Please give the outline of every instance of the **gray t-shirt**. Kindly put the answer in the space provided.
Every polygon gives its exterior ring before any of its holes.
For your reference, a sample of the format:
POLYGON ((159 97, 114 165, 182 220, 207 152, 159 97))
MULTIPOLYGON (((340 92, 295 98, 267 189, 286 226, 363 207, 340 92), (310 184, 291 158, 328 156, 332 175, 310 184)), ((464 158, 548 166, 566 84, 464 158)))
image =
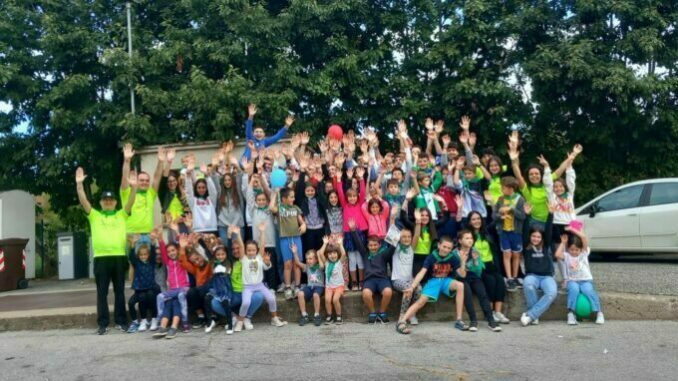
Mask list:
POLYGON ((319 265, 309 266, 307 264, 304 271, 307 273, 308 285, 310 287, 324 287, 324 283, 325 277, 324 270, 319 265))
MULTIPOLYGON (((334 266, 332 270, 331 274, 327 274, 328 275, 326 285, 326 287, 334 288, 344 286, 343 265, 341 261, 337 261, 334 266)), ((330 263, 329 261, 325 264, 326 268, 326 274, 329 268, 330 263)))

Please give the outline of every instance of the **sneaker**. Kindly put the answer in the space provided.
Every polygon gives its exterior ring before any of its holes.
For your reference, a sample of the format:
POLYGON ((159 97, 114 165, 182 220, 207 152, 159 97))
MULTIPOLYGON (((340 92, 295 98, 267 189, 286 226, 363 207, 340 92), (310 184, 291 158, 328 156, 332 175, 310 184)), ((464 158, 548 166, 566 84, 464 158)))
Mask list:
POLYGON ((153 334, 153 338, 161 338, 167 335, 168 331, 168 329, 167 328, 159 327, 159 328, 156 333, 153 334))
POLYGON ((461 320, 457 320, 454 325, 455 328, 462 331, 465 331, 469 330, 469 326, 463 321, 461 320))
POLYGON ((368 316, 368 323, 371 324, 376 323, 377 319, 377 314, 375 313, 370 313, 368 316))
POLYGON ((494 312, 493 315, 495 321, 501 324, 509 324, 510 322, 510 320, 501 312, 494 312))
POLYGON ((387 313, 383 312, 378 314, 378 320, 382 322, 383 323, 388 323, 389 321, 389 319, 387 313))
POLYGON ((288 323, 284 321, 277 316, 271 319, 271 325, 275 326, 276 327, 281 327, 287 324, 288 323))
POLYGON ((192 327, 194 329, 196 329, 204 327, 206 324, 205 318, 203 317, 198 317, 198 319, 197 320, 193 322, 192 327))
POLYGON ((205 333, 210 333, 217 324, 216 320, 212 319, 211 318, 210 324, 206 326, 205 331, 205 333))
POLYGON ((471 322, 468 330, 471 332, 477 332, 478 330, 478 323, 476 322, 471 322))
POLYGON ((604 316, 602 312, 598 312, 597 315, 595 323, 601 325, 603 325, 605 322, 604 316))
POLYGON ((491 330, 494 332, 501 332, 502 330, 502 329, 497 322, 490 322, 488 326, 490 330, 491 330))
POLYGON ((182 326, 182 332, 185 333, 189 333, 191 330, 191 328, 189 324, 188 323, 184 323, 182 326))
POLYGON ((234 328, 234 332, 241 332, 243 329, 243 321, 239 320, 237 320, 234 328))
POLYGON ((535 319, 529 324, 532 325, 539 325, 539 319, 535 319))
POLYGON ((126 332, 129 333, 136 333, 139 329, 140 324, 138 322, 134 321, 130 324, 130 325, 126 332))
POLYGON ((174 328, 170 328, 167 332, 166 336, 165 334, 165 339, 172 339, 176 338, 177 332, 178 331, 174 328))
POLYGON ((286 300, 291 300, 295 297, 294 296, 293 292, 291 288, 287 287, 284 291, 284 295, 286 300))
POLYGON ((419 324, 418 319, 416 316, 412 316, 409 320, 409 324, 412 325, 417 325, 419 324))
POLYGON ((332 324, 333 320, 331 315, 328 315, 325 319, 324 323, 325 325, 329 325, 332 324))
POLYGON ((147 319, 142 319, 140 324, 139 325, 138 332, 143 332, 147 331, 149 327, 149 323, 147 319))
POLYGON ((280 284, 277 289, 276 292, 278 293, 282 293, 284 292, 286 288, 284 284, 280 284))
POLYGON ((322 324, 322 319, 320 315, 319 314, 314 316, 314 325, 317 326, 323 325, 322 324))
POLYGON ((567 324, 570 325, 578 325, 577 319, 576 318, 573 312, 568 312, 567 319, 567 324))
POLYGON ((308 315, 302 315, 299 320, 299 326, 304 326, 310 322, 308 315))
POLYGON ((527 326, 534 321, 533 320, 526 312, 522 314, 520 320, 523 327, 527 326))
POLYGON ((296 295, 297 295, 297 293, 301 291, 300 285, 295 285, 293 289, 293 294, 296 295))
POLYGON ((510 292, 515 292, 517 289, 517 281, 516 281, 513 279, 509 279, 507 282, 506 290, 510 292))
POLYGON ((107 334, 108 330, 108 328, 106 327, 99 327, 97 331, 97 335, 103 335, 107 334))
POLYGON ((358 291, 360 290, 357 283, 354 283, 351 288, 351 291, 358 291))
POLYGON ((253 330, 254 328, 253 323, 252 325, 251 319, 247 318, 245 318, 244 321, 243 320, 245 330, 253 330))
POLYGON ((118 324, 114 327, 117 329, 123 332, 127 332, 129 328, 129 326, 125 324, 118 324))
POLYGON ((152 318, 150 326, 150 330, 152 331, 156 331, 157 330, 159 326, 157 318, 152 318))
POLYGON ((337 315, 335 320, 335 324, 338 325, 342 325, 343 323, 343 321, 341 315, 337 315))
POLYGON ((231 327, 230 330, 228 326, 225 327, 226 331, 227 336, 228 335, 232 335, 234 332, 234 331, 231 327))

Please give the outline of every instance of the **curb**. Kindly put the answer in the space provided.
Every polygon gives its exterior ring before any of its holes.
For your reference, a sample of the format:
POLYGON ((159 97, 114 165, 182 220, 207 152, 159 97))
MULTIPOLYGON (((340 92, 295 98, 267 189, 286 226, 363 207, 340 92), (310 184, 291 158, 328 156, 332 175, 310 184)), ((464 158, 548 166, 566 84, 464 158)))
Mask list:
MULTIPOLYGON (((0 332, 7 331, 86 328, 96 328, 96 306, 53 309, 16 311, 0 313, 0 332)), ((678 320, 678 296, 672 296, 602 292, 600 294, 606 319, 621 320, 678 320)), ((426 306, 418 315, 420 321, 454 321, 454 308, 453 300, 442 297, 438 303, 426 306)), ((344 296, 342 306, 344 320, 350 322, 366 322, 368 311, 363 305, 360 293, 350 292, 344 296)), ((525 310, 525 302, 522 292, 507 293, 505 305, 506 316, 513 321, 517 321, 525 310)), ((540 317, 540 321, 565 321, 567 312, 566 305, 566 295, 559 294, 547 312, 540 317)), ((285 301, 282 297, 278 297, 278 314, 284 319, 294 324, 299 319, 299 309, 296 301, 285 301)), ((392 321, 396 319, 400 308, 401 293, 394 293, 394 297, 389 306, 388 312, 392 321)), ((266 306, 262 306, 252 320, 256 322, 267 322, 269 318, 266 306)), ((474 297, 475 310, 479 321, 484 321, 484 315, 474 297)), ((307 303, 307 310, 312 311, 312 303, 307 303)), ((324 316, 324 302, 320 312, 324 316)), ((109 306, 111 313, 114 306, 109 306)))

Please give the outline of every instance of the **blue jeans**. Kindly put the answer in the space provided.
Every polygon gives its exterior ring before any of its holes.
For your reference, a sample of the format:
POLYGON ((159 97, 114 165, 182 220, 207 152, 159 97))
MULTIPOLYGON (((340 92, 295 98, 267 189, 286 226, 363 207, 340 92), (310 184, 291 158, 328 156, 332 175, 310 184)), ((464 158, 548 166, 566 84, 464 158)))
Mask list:
POLYGON ((553 276, 543 276, 531 274, 528 274, 524 279, 523 283, 524 293, 527 305, 527 314, 534 320, 538 319, 545 312, 546 312, 555 299, 557 294, 557 285, 553 276), (540 289, 544 292, 541 298, 538 297, 538 290, 540 289))
MULTIPOLYGON (((251 318, 262 305, 264 301, 264 297, 262 293, 257 292, 252 295, 250 306, 248 309, 246 317, 251 318)), ((242 300, 242 293, 233 292, 230 305, 232 313, 238 314, 242 300)), ((223 316, 227 316, 220 302, 213 298, 211 306, 214 312, 219 315, 223 316)))
POLYGON ((580 292, 583 294, 590 300, 593 312, 601 311, 600 300, 592 282, 593 281, 567 281, 567 308, 572 311, 575 311, 577 300, 580 292))
POLYGON ((156 298, 157 307, 158 319, 162 318, 165 302, 171 299, 175 298, 179 301, 181 309, 181 315, 183 323, 188 323, 188 306, 186 296, 188 289, 187 287, 181 287, 183 288, 178 288, 164 292, 158 294, 156 298))

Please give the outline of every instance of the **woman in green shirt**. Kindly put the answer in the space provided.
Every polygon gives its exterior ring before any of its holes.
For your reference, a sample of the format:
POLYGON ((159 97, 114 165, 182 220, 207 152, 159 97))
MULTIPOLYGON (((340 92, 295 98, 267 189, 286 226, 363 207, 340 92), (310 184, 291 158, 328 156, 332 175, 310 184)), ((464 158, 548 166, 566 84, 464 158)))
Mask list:
POLYGON ((509 320, 502 312, 506 292, 506 288, 500 268, 496 259, 496 247, 494 241, 486 230, 484 221, 480 213, 473 211, 468 216, 468 224, 467 228, 473 232, 475 241, 473 247, 479 254, 480 258, 484 264, 484 268, 481 275, 481 278, 487 292, 492 308, 494 320, 500 323, 508 324, 509 320))

